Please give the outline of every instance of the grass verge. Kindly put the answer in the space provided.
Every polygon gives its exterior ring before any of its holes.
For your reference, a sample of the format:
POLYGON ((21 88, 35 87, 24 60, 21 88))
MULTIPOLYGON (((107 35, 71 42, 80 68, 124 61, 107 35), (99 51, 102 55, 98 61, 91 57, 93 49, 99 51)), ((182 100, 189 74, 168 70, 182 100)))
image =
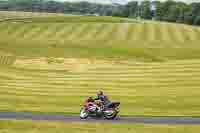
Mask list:
POLYGON ((200 126, 191 126, 178 125, 180 126, 174 125, 152 125, 132 124, 112 124, 92 123, 74 123, 68 122, 70 123, 56 122, 45 122, 39 121, 41 122, 25 121, 0 121, 0 133, 67 133, 65 132, 74 133, 103 133, 101 132, 108 133, 119 133, 123 132, 134 133, 196 133, 200 130, 200 126))

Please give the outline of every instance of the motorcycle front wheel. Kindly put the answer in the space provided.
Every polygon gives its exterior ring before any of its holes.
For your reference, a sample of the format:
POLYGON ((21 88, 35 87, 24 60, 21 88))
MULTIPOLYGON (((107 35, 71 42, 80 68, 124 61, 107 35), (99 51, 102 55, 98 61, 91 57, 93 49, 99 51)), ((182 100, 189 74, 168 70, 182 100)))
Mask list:
POLYGON ((89 112, 84 108, 82 108, 80 112, 80 119, 87 119, 89 115, 89 112))

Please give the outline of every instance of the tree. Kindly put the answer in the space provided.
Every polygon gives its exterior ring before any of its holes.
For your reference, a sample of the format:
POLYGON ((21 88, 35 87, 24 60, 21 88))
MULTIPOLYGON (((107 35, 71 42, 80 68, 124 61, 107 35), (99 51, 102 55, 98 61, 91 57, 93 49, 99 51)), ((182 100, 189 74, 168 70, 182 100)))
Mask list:
POLYGON ((194 19, 194 23, 192 24, 196 25, 200 25, 200 16, 198 16, 194 19))
POLYGON ((125 4, 124 12, 124 16, 129 17, 137 17, 138 6, 138 2, 134 1, 129 2, 126 6, 125 4))
POLYGON ((154 5, 156 10, 155 9, 154 14, 156 16, 154 16, 156 20, 162 20, 163 16, 162 3, 159 1, 154 1, 153 4, 154 5))
POLYGON ((179 22, 184 22, 184 16, 185 12, 188 12, 187 8, 188 9, 189 9, 185 3, 179 2, 177 3, 176 3, 173 5, 169 7, 168 14, 168 18, 167 16, 168 21, 173 22, 177 22, 181 23, 179 22))
POLYGON ((164 2, 156 1, 151 2, 146 0, 140 3, 136 1, 131 1, 129 2, 125 5, 108 5, 86 2, 60 2, 53 0, 4 0, 2 1, 0 0, 0 10, 5 10, 24 11, 47 12, 55 12, 73 14, 73 13, 82 14, 98 14, 104 16, 111 16, 128 17, 135 18, 139 16, 144 19, 150 19, 155 18, 155 20, 171 22, 174 22, 190 24, 199 25, 200 13, 200 1, 199 3, 195 3, 189 4, 181 2, 177 2, 172 0, 168 0, 164 2))
POLYGON ((146 19, 152 19, 151 3, 150 1, 143 1, 141 4, 139 9, 140 11, 139 10, 141 18, 146 19))
POLYGON ((191 26, 194 22, 195 17, 190 10, 189 12, 185 12, 184 17, 184 23, 187 24, 191 24, 191 26))

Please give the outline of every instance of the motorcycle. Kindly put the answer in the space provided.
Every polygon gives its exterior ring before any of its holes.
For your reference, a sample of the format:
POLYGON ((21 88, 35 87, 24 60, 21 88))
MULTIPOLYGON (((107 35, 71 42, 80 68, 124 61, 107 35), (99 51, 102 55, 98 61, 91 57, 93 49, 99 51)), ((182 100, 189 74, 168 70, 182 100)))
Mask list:
POLYGON ((87 119, 89 117, 94 117, 98 118, 103 117, 109 120, 114 119, 115 119, 119 112, 119 107, 120 103, 118 102, 114 102, 108 105, 108 107, 104 107, 102 103, 98 101, 99 102, 86 102, 80 112, 80 118, 83 119, 87 119))

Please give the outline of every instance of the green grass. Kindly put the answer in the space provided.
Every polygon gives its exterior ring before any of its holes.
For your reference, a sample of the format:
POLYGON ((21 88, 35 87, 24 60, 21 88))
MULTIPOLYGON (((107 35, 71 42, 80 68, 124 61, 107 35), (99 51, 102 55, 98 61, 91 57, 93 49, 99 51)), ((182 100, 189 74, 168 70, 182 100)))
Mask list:
POLYGON ((12 65, 15 61, 15 57, 9 56, 0 56, 0 63, 3 67, 4 65, 7 66, 12 65))
POLYGON ((0 11, 0 21, 5 20, 13 19, 26 18, 41 17, 51 17, 60 16, 64 16, 64 14, 52 13, 42 13, 32 12, 28 12, 12 11, 0 11))
POLYGON ((197 133, 200 128, 199 126, 195 126, 173 125, 152 125, 132 124, 110 124, 90 123, 72 123, 52 122, 42 122, 22 121, 0 121, 0 133, 42 133, 66 133, 66 131, 72 133, 103 133, 101 132, 108 133, 122 133, 120 132, 139 133, 197 133))
POLYGON ((44 56, 65 57, 86 58, 122 58, 126 59, 131 58, 142 61, 159 61, 187 59, 198 59, 200 56, 199 52, 200 52, 199 40, 200 32, 199 28, 183 25, 159 23, 152 23, 148 22, 144 23, 121 23, 117 21, 113 23, 112 21, 118 18, 109 18, 83 17, 73 17, 73 20, 69 17, 56 17, 57 19, 51 17, 47 18, 33 18, 33 23, 15 22, 6 22, 0 23, 0 36, 2 37, 0 41, 0 49, 5 52, 12 53, 18 56, 35 56, 39 57, 44 56), (112 22, 107 23, 103 21, 110 21, 112 22), (57 21, 65 21, 61 23, 57 21))
POLYGON ((138 63, 130 61, 114 63, 103 63, 99 62, 86 65, 80 61, 79 66, 68 63, 68 66, 63 64, 63 60, 60 64, 55 60, 51 59, 51 63, 42 64, 16 64, 9 68, 1 68, 0 75, 0 95, 1 93, 0 102, 0 110, 5 111, 52 113, 78 114, 84 99, 89 96, 94 96, 96 91, 101 87, 112 100, 118 100, 122 102, 120 115, 134 115, 157 116, 200 116, 199 98, 200 94, 199 86, 200 86, 199 80, 200 74, 200 60, 182 61, 162 63, 138 63))
POLYGON ((169 116, 200 116, 199 96, 200 96, 199 84, 200 74, 200 43, 199 39, 200 35, 200 28, 191 26, 154 22, 128 22, 121 18, 103 17, 52 17, 30 18, 20 22, 15 20, 0 23, 0 91, 0 111, 36 112, 45 113, 57 113, 78 114, 81 106, 85 98, 91 95, 95 95, 96 90, 102 88, 111 99, 121 101, 121 115, 169 116), (7 55, 16 57, 7 63, 8 58, 7 55), (67 59, 73 59, 70 61, 64 61, 67 59))
MULTIPOLYGON (((87 16, 83 17, 71 16, 65 16, 67 17, 62 16, 58 17, 59 16, 52 17, 52 16, 50 17, 36 17, 20 19, 16 19, 16 21, 17 22, 30 22, 28 23, 32 22, 35 23, 33 22, 42 23, 52 23, 50 22, 57 23, 100 23, 98 22, 105 23, 116 23, 131 22, 135 22, 133 21, 129 21, 128 19, 115 17, 106 17, 108 16, 103 17, 87 16)), ((11 21, 15 21, 15 20, 13 20, 11 21)))

